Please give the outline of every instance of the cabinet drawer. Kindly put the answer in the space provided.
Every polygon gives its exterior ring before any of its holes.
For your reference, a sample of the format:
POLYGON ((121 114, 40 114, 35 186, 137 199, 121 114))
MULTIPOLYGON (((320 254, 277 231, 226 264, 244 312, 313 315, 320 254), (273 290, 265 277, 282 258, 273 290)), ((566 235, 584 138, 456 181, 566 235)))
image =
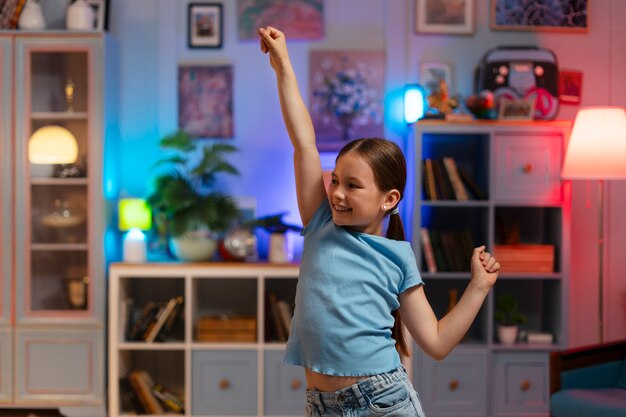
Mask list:
POLYGON ((475 416, 485 416, 487 411, 486 388, 486 353, 482 351, 462 351, 451 353, 444 361, 437 362, 423 354, 418 355, 418 365, 416 371, 421 379, 419 386, 419 393, 425 410, 429 416, 444 416, 448 417, 452 415, 475 416))
POLYGON ((561 135, 506 135, 500 134, 495 137, 495 190, 494 199, 502 201, 527 201, 559 203, 562 198, 560 175, 563 140, 561 135))
POLYGON ((257 351, 194 351, 192 355, 192 414, 197 415, 257 415, 257 351))
POLYGON ((12 369, 11 364, 13 363, 12 352, 12 331, 9 329, 0 329, 0 403, 12 400, 12 369))
POLYGON ((494 355, 494 380, 493 407, 495 416, 510 417, 516 415, 524 416, 537 415, 548 415, 549 410, 548 389, 548 354, 544 353, 498 353, 494 355))
POLYGON ((269 351, 265 352, 265 365, 264 386, 265 388, 264 415, 303 415, 305 407, 305 399, 306 383, 304 373, 301 367, 287 365, 281 362, 285 352, 281 351, 269 351))
POLYGON ((101 347, 103 343, 100 331, 62 330, 55 330, 16 330, 17 337, 15 357, 17 361, 16 372, 16 400, 30 400, 53 401, 59 403, 71 402, 90 403, 102 401, 101 395, 103 391, 102 382, 104 370, 101 366, 101 347))

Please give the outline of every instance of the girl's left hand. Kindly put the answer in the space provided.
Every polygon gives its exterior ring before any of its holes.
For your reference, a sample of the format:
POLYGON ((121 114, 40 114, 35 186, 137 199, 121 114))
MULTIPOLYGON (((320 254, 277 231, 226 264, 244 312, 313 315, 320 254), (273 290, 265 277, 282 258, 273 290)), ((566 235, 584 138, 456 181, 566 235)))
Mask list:
POLYGON ((486 247, 483 245, 474 249, 472 254, 471 265, 472 280, 478 280, 478 283, 483 283, 489 287, 494 286, 500 271, 500 264, 490 253, 486 251, 486 247))

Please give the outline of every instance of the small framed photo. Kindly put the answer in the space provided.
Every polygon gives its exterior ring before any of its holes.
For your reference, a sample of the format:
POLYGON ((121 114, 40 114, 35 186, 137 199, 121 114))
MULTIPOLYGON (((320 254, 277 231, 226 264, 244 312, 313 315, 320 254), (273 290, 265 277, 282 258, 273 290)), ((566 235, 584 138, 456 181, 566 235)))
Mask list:
POLYGON ((422 62, 420 66, 419 83, 424 87, 427 96, 440 91, 442 82, 444 82, 447 88, 447 91, 452 91, 452 67, 449 63, 427 62, 422 62))
POLYGON ((568 104, 581 104, 582 82, 582 77, 583 75, 581 71, 560 71, 559 76, 559 99, 561 103, 568 104))
POLYGON ((419 33, 454 34, 468 35, 474 33, 474 0, 416 0, 415 7, 415 30, 419 33))
POLYGON ((87 0, 87 2, 94 11, 95 16, 94 30, 98 31, 102 31, 106 29, 106 17, 107 7, 106 0, 87 0))
POLYGON ((534 120, 535 98, 519 99, 512 99, 502 98, 499 102, 499 120, 534 120))
POLYGON ((222 48, 223 29, 222 4, 216 3, 190 3, 188 6, 188 44, 189 48, 222 48))

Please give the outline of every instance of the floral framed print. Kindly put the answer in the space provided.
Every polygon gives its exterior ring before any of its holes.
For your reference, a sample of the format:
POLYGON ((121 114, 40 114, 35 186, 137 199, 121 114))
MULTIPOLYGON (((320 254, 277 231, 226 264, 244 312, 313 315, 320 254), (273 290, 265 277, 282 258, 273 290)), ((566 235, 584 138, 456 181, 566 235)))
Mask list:
POLYGON ((491 0, 491 29, 497 30, 544 31, 588 32, 588 0, 545 0, 541 1, 515 0, 491 0))
POLYGON ((233 128, 233 66, 180 66, 178 71, 179 107, 179 128, 198 138, 230 138, 234 137, 233 128))
POLYGON ((324 0, 237 0, 237 12, 239 40, 258 40, 257 29, 268 25, 278 28, 285 33, 288 40, 319 40, 323 38, 324 32, 324 0))
POLYGON ((310 56, 310 72, 309 92, 311 116, 316 133, 318 150, 325 152, 339 151, 350 140, 361 137, 382 137, 384 133, 384 68, 385 56, 383 51, 311 51, 310 56))
POLYGON ((216 3, 189 3, 188 8, 188 18, 187 27, 189 48, 221 48, 222 44, 223 30, 222 4, 216 3))
POLYGON ((474 0, 416 0, 415 11, 416 32, 421 33, 456 34, 468 35, 474 33, 474 0))

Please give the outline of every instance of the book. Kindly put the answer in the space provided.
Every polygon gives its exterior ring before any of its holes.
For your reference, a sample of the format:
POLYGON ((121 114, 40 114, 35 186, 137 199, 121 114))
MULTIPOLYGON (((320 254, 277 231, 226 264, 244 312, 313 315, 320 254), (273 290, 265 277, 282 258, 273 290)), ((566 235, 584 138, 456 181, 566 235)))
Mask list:
POLYGON ((425 194, 428 200, 434 201, 438 199, 436 188, 435 177, 434 179, 433 163, 431 159, 427 158, 424 162, 425 167, 424 172, 424 180, 425 194))
POLYGON ((182 315, 184 308, 184 297, 179 295, 176 299, 176 304, 173 311, 168 317, 163 327, 161 334, 165 334, 167 335, 171 333, 175 327, 179 320, 182 315))
POLYGON ((133 323, 129 331, 128 336, 128 340, 135 341, 142 340, 143 335, 150 325, 158 313, 161 307, 161 304, 151 301, 146 303, 139 316, 133 323))
POLYGON ((456 199, 461 201, 465 201, 469 200, 467 193, 463 184, 460 178, 454 159, 450 157, 444 157, 443 162, 449 177, 456 199))
POLYGON ((272 318, 274 325, 274 329, 276 333, 277 339, 282 342, 287 341, 287 335, 285 331, 281 320, 280 315, 278 304, 278 300, 276 294, 269 292, 268 294, 268 298, 270 305, 270 309, 272 318))
POLYGON ((437 186, 438 194, 442 199, 447 200, 454 200, 455 196, 454 191, 442 159, 433 160, 433 169, 437 186))
POLYGON ((154 384, 150 376, 146 370, 137 369, 130 372, 128 376, 130 383, 147 413, 152 414, 163 414, 164 410, 160 403, 152 393, 152 388, 154 384))
POLYGON ((483 192, 474 179, 469 173, 466 169, 460 166, 457 166, 458 173, 462 181, 467 187, 472 195, 473 195, 475 199, 480 200, 486 200, 487 198, 486 194, 483 192))
POLYGON ((157 383, 152 388, 152 394, 161 402, 164 407, 169 410, 180 414, 184 414, 184 404, 182 400, 177 396, 167 389, 161 384, 157 383))
POLYGON ((140 400, 136 392, 133 388, 130 382, 128 375, 127 375, 119 379, 120 399, 120 404, 122 411, 126 412, 130 412, 132 411, 139 415, 146 414, 147 412, 140 400))
POLYGON ((161 330, 167 319, 173 311, 177 303, 177 297, 172 297, 167 303, 164 307, 160 309, 159 313, 156 318, 152 325, 146 330, 143 337, 146 342, 150 343, 154 341, 157 335, 161 330))
POLYGON ((424 257, 428 271, 428 272, 435 273, 437 272, 437 267, 430 238, 428 229, 423 226, 420 230, 420 238, 424 255, 424 257))
POLYGON ((554 339, 554 334, 546 332, 528 331, 525 338, 526 342, 530 344, 549 344, 553 343, 554 339))
POLYGON ((291 308, 287 302, 283 300, 278 300, 277 305, 282 325, 285 331, 286 336, 288 339, 290 332, 292 318, 293 312, 292 314, 291 308))

